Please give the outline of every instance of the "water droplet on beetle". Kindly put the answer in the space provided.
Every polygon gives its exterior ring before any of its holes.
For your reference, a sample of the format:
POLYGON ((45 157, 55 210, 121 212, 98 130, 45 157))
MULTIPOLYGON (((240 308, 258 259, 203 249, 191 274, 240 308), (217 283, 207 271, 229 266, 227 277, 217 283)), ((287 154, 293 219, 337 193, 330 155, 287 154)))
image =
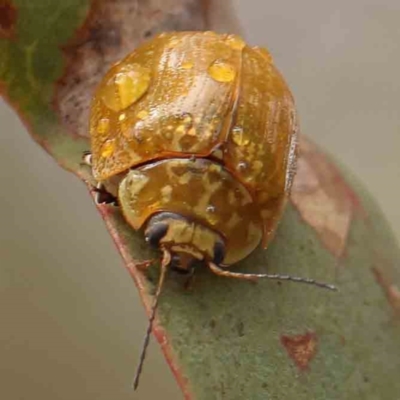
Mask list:
POLYGON ((210 205, 206 207, 207 218, 208 222, 212 225, 215 225, 218 221, 218 215, 217 215, 215 206, 211 205, 210 205))
POLYGON ((252 48, 255 51, 265 58, 269 63, 272 63, 273 61, 273 59, 271 55, 267 49, 260 47, 256 46, 252 48))
POLYGON ((247 163, 242 161, 243 162, 239 162, 237 166, 238 170, 241 171, 245 171, 248 167, 247 163))
POLYGON ((239 146, 244 146, 248 144, 249 144, 250 141, 245 135, 242 128, 238 126, 235 126, 232 130, 232 138, 233 142, 239 146))
POLYGON ((168 140, 171 140, 173 136, 174 135, 170 132, 168 131, 164 131, 166 132, 163 132, 163 136, 168 140))
POLYGON ((242 50, 246 45, 246 44, 242 38, 236 35, 232 34, 230 35, 228 35, 226 39, 227 44, 233 49, 236 50, 242 50))
POLYGON ((179 44, 180 40, 178 37, 174 36, 172 36, 169 40, 166 46, 166 47, 170 48, 174 48, 175 46, 179 44))
POLYGON ((138 119, 142 119, 142 120, 147 118, 149 114, 149 112, 145 110, 142 110, 138 112, 136 116, 137 116, 138 119))
POLYGON ((183 124, 179 125, 175 130, 175 133, 180 134, 181 134, 185 133, 187 129, 185 125, 183 124))
POLYGON ((194 65, 193 62, 189 61, 186 61, 182 63, 181 66, 183 69, 188 70, 192 69, 194 65))
POLYGON ((125 66, 102 87, 102 99, 105 105, 114 111, 119 112, 133 104, 143 96, 149 88, 151 76, 149 68, 141 66, 140 64, 131 64, 125 66))
POLYGON ((110 123, 109 119, 105 118, 101 118, 103 119, 100 119, 97 125, 97 131, 99 134, 103 134, 107 133, 109 129, 110 123))
POLYGON ((215 81, 220 82, 232 82, 235 78, 236 72, 234 66, 228 62, 223 60, 215 60, 208 68, 208 72, 209 74, 215 81))
POLYGON ((193 118, 191 114, 189 113, 185 113, 184 115, 183 113, 183 117, 182 121, 185 125, 189 126, 190 124, 190 127, 193 123, 193 118))
POLYGON ((101 150, 101 156, 105 158, 106 158, 110 157, 113 153, 115 148, 115 143, 114 139, 109 139, 111 140, 108 140, 102 145, 101 150))
POLYGON ((193 125, 193 116, 189 113, 183 113, 175 116, 173 122, 177 124, 177 126, 175 129, 175 133, 181 135, 188 134, 191 129, 192 129, 193 125))

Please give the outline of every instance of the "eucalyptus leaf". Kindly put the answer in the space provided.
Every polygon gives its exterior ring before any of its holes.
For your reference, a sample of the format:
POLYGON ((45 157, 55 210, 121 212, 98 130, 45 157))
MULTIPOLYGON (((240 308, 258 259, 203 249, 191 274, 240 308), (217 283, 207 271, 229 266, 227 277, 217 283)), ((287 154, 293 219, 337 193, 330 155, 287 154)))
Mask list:
MULTIPOLYGON (((355 178, 307 139, 301 140, 301 156, 292 196, 275 238, 267 250, 258 249, 246 260, 235 266, 235 270, 262 273, 283 273, 311 277, 336 284, 341 290, 337 293, 288 282, 263 281, 255 284, 217 277, 205 269, 198 273, 192 290, 186 290, 179 279, 169 275, 160 303, 154 331, 186 399, 263 399, 396 399, 400 393, 400 291, 399 250, 388 225, 375 203, 355 178)), ((88 168, 81 165, 82 152, 89 149, 88 132, 88 109, 93 90, 108 67, 143 41, 159 32, 171 30, 201 30, 209 28, 219 29, 210 1, 190 0, 140 1, 25 0, 4 0, 0 6, 0 92, 22 119, 29 133, 60 165, 85 181, 90 191, 93 182, 88 168)), ((136 268, 138 262, 161 256, 149 249, 141 234, 134 233, 115 207, 98 204, 98 209, 141 295, 145 308, 149 313, 159 272, 157 262, 146 275, 136 268)), ((227 17, 220 24, 226 29, 227 17)))

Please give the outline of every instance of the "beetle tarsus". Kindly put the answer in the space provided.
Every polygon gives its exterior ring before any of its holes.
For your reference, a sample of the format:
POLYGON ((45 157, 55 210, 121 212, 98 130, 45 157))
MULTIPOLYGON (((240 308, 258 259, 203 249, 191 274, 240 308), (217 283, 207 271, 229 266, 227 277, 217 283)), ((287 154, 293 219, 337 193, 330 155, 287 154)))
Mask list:
POLYGON ((148 260, 136 261, 135 261, 134 265, 136 266, 134 267, 142 272, 148 271, 146 270, 156 261, 153 259, 148 260))

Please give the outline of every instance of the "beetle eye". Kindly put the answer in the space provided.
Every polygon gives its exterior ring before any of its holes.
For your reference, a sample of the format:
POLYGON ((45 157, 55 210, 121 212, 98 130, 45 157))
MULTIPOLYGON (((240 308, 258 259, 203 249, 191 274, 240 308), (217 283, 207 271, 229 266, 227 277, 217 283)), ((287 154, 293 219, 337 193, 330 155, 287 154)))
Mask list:
POLYGON ((160 244, 159 243, 162 238, 166 233, 168 229, 168 224, 164 223, 157 223, 153 225, 146 231, 146 241, 152 246, 156 247, 160 244))
POLYGON ((217 265, 221 264, 225 257, 225 245, 221 242, 216 242, 214 246, 214 257, 213 262, 217 265))

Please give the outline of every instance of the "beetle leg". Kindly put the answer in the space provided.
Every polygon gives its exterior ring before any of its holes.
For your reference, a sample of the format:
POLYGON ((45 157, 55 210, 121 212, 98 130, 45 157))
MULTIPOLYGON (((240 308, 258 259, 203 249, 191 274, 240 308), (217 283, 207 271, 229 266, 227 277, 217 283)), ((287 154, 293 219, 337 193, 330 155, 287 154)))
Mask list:
POLYGON ((155 261, 154 259, 150 259, 148 260, 136 261, 134 262, 135 268, 141 271, 141 272, 145 272, 155 261))
MULTIPOLYGON (((118 207, 118 199, 106 190, 105 186, 99 182, 96 187, 93 185, 91 191, 96 193, 95 200, 96 204, 110 204, 118 207)), ((92 155, 90 151, 84 151, 82 155, 82 161, 79 165, 92 167, 92 155)))
POLYGON ((97 187, 92 187, 92 191, 96 193, 95 200, 96 204, 108 204, 112 205, 117 206, 119 205, 118 200, 117 198, 107 191, 103 184, 99 183, 98 183, 97 187))
POLYGON ((195 277, 195 268, 192 268, 184 283, 184 289, 189 291, 193 289, 194 285, 195 277))
MULTIPOLYGON (((95 201, 98 204, 110 204, 118 207, 118 199, 106 190, 105 186, 100 183, 98 183, 96 187, 92 185, 92 192, 96 192, 95 201)), ((79 165, 92 167, 92 155, 90 151, 84 151, 82 155, 82 161, 79 165)))

